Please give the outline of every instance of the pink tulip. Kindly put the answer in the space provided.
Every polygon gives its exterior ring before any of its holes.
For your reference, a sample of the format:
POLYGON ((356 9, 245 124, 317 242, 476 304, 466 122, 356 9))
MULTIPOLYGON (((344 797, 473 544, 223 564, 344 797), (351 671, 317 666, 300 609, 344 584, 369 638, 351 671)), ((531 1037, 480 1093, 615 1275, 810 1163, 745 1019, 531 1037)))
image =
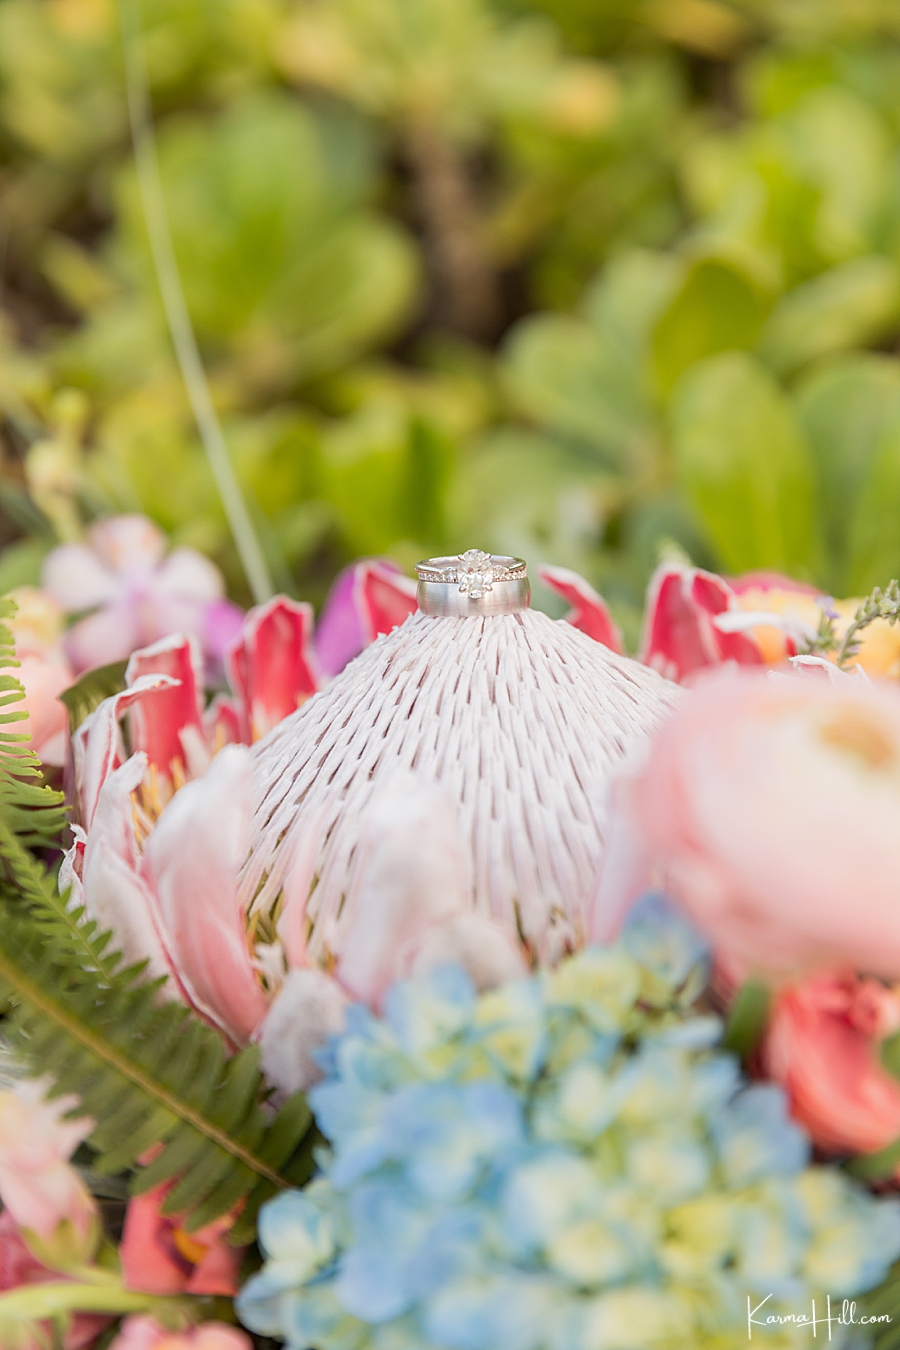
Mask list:
POLYGON ((238 699, 241 739, 248 744, 258 740, 280 721, 294 711, 319 688, 320 680, 311 646, 313 623, 312 607, 279 596, 248 613, 238 636, 226 654, 226 666, 230 683, 238 699))
POLYGON ((43 587, 70 614, 90 609, 95 612, 75 623, 66 635, 65 648, 76 671, 128 657, 132 651, 176 632, 189 632, 203 638, 208 607, 222 601, 224 589, 221 573, 205 556, 189 548, 177 548, 166 556, 166 538, 154 523, 143 516, 125 515, 102 520, 91 529, 88 544, 64 544, 53 550, 44 562, 43 587))
POLYGON ((379 635, 390 631, 417 610, 416 583, 405 577, 396 565, 386 560, 365 560, 356 563, 341 573, 331 590, 315 634, 315 651, 319 667, 326 677, 336 674, 379 635))
POLYGON ((735 669, 708 673, 659 731, 643 768, 620 785, 612 835, 621 834, 622 846, 609 852, 593 907, 592 932, 600 940, 615 931, 641 877, 654 876, 685 907, 728 960, 742 970, 786 974, 845 966, 892 978, 900 976, 900 908, 897 903, 900 848, 900 691, 847 678, 836 684, 787 674, 777 678, 735 669))
POLYGON ((570 604, 571 610, 566 616, 567 621, 590 637, 620 654, 624 652, 622 635, 602 597, 577 573, 564 568, 546 566, 539 570, 540 578, 570 604))
POLYGON ((97 1213, 95 1204, 76 1171, 68 1163, 69 1157, 92 1130, 94 1122, 85 1118, 72 1120, 63 1117, 79 1104, 76 1097, 68 1096, 51 1100, 47 1099, 48 1082, 43 1080, 21 1082, 0 1094, 0 1200, 20 1228, 34 1234, 46 1246, 50 1246, 61 1224, 68 1223, 79 1241, 87 1246, 96 1235, 97 1213))
POLYGON ((761 1064, 767 1075, 786 1089, 793 1114, 822 1149, 842 1153, 878 1152, 900 1137, 900 1082, 886 1071, 878 1058, 881 1040, 900 1029, 900 1002, 896 993, 873 980, 863 980, 850 973, 820 977, 782 990, 776 999, 761 1051, 761 1064))
POLYGON ((108 1350, 252 1350, 250 1339, 244 1332, 219 1322, 207 1322, 183 1332, 168 1332, 150 1316, 132 1316, 125 1319, 117 1336, 111 1344, 108 1350))
POLYGON ((119 1254, 125 1287, 130 1290, 160 1296, 182 1294, 231 1297, 236 1293, 243 1249, 229 1244, 227 1235, 234 1222, 234 1214, 223 1216, 202 1228, 188 1233, 184 1227, 184 1216, 163 1214, 163 1204, 174 1183, 166 1183, 133 1198, 128 1203, 119 1254))
MULTIPOLYGON (((61 1276, 37 1259, 26 1244, 11 1212, 7 1209, 0 1212, 0 1294, 25 1286, 59 1280, 61 1276)), ((63 1350, 86 1350, 109 1322, 109 1318, 102 1315, 76 1314, 69 1323, 62 1342, 63 1350)), ((51 1343, 51 1329, 48 1323, 41 1323, 42 1343, 35 1338, 21 1339, 17 1345, 17 1350, 38 1350, 51 1343)))

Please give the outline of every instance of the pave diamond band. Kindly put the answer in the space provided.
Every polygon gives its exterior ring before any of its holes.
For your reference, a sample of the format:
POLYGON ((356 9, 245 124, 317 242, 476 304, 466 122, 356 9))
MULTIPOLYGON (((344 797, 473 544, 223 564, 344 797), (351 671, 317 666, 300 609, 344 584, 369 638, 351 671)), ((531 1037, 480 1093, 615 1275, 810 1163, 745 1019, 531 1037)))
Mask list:
POLYGON ((458 556, 437 557, 421 561, 415 568, 419 579, 418 596, 420 609, 428 614, 458 616, 509 613, 527 608, 531 594, 524 561, 520 558, 493 555, 471 548, 458 556))
POLYGON ((419 580, 457 583, 467 592, 471 592, 473 585, 478 590, 477 579, 482 578, 485 590, 490 589, 494 582, 518 579, 526 576, 526 565, 523 559, 506 556, 490 555, 474 548, 458 556, 437 557, 419 562, 415 568, 419 580))

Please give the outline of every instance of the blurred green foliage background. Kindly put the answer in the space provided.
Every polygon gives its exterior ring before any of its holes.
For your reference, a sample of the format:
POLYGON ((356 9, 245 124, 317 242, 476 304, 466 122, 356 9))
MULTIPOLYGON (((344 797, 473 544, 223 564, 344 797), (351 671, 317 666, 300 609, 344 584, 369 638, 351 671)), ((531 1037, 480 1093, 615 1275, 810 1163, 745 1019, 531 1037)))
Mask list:
MULTIPOLYGON (((142 0, 141 13, 165 196, 185 293, 230 448, 278 588, 318 601, 338 567, 357 554, 386 553, 408 567, 417 557, 475 545, 578 568, 605 593, 633 635, 648 574, 665 550, 726 572, 775 566, 839 594, 858 593, 900 571, 900 15, 897 0, 142 0)), ((101 513, 140 510, 223 565, 236 599, 249 600, 172 352, 147 241, 133 165, 116 0, 0 0, 0 410, 3 447, 0 588, 36 579, 42 553, 101 513)))

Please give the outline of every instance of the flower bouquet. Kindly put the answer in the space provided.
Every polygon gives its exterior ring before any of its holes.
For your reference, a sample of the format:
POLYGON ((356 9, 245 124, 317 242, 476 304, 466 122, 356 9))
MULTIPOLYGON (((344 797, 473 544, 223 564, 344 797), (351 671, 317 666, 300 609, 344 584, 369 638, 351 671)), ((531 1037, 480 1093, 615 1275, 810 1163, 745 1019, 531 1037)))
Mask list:
POLYGON ((575 573, 548 568, 544 578, 571 606, 564 622, 528 612, 442 619, 416 612, 415 585, 384 562, 359 563, 340 578, 317 626, 309 607, 279 597, 245 616, 229 608, 208 569, 172 554, 143 522, 120 519, 50 556, 43 593, 3 602, 0 759, 0 1347, 10 1350, 242 1350, 282 1343, 294 1350, 724 1350, 748 1340, 792 1348, 819 1336, 853 1350, 900 1345, 900 1207, 892 1194, 900 1165, 900 857, 900 695, 890 682, 900 661, 896 586, 849 607, 771 575, 727 580, 676 564, 662 568, 652 582, 639 661, 628 660, 604 601, 575 573), (52 702, 62 688, 66 725, 52 702))

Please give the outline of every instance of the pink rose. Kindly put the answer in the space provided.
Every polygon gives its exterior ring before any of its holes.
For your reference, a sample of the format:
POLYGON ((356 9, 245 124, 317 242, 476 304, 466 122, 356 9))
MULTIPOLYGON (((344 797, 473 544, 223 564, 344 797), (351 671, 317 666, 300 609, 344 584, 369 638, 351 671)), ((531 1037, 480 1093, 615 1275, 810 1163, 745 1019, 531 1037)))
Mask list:
POLYGON ((150 1316, 132 1316, 125 1319, 118 1334, 108 1350, 253 1350, 248 1336, 242 1331, 218 1322, 207 1322, 183 1332, 168 1332, 150 1316))
POLYGON ((900 1000, 894 991, 849 973, 822 977, 783 990, 777 995, 761 1051, 761 1064, 767 1075, 787 1089, 793 1114, 820 1147, 839 1152, 877 1152, 900 1138, 900 1082, 886 1071, 879 1058, 880 1041, 900 1028, 900 1000))
POLYGON ((77 1098, 70 1096, 49 1100, 45 1099, 48 1083, 42 1080, 23 1082, 0 1094, 0 1200, 21 1228, 35 1234, 45 1244, 50 1244, 60 1224, 67 1220, 82 1243, 89 1242, 96 1223, 96 1206, 78 1174, 67 1162, 77 1146, 93 1129, 93 1121, 86 1119, 67 1120, 62 1118, 78 1105, 77 1098))
POLYGON ((900 703, 899 691, 842 676, 838 684, 791 675, 774 677, 734 668, 705 675, 660 731, 640 772, 620 786, 606 861, 592 912, 592 933, 597 940, 610 937, 642 886, 652 879, 680 901, 738 973, 771 972, 783 975, 842 966, 892 978, 900 975, 900 703))

